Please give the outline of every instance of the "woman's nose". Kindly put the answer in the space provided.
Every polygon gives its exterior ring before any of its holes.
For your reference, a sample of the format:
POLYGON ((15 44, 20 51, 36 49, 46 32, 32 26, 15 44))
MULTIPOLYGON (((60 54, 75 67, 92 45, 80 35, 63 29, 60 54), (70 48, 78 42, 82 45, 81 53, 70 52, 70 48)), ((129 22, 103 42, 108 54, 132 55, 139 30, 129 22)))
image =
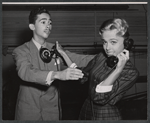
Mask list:
POLYGON ((108 43, 106 46, 107 51, 108 50, 110 49, 110 45, 108 43))

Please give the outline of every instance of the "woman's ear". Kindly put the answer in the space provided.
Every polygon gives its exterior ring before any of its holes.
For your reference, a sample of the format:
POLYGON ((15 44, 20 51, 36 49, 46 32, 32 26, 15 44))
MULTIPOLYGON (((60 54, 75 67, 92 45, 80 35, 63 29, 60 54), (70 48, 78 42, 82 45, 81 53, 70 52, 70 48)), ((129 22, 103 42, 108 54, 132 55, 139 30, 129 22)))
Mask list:
POLYGON ((35 30, 35 28, 34 24, 29 24, 29 28, 32 30, 35 30))

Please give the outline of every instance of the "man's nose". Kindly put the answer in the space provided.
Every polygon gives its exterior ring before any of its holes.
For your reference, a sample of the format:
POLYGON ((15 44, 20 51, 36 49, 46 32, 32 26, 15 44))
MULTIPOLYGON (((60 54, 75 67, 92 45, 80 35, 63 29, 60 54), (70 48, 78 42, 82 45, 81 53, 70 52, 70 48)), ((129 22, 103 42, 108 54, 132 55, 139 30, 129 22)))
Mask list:
POLYGON ((47 24, 47 28, 51 27, 50 26, 50 24, 47 24))
POLYGON ((48 23, 47 28, 51 29, 51 26, 53 25, 49 24, 48 23))

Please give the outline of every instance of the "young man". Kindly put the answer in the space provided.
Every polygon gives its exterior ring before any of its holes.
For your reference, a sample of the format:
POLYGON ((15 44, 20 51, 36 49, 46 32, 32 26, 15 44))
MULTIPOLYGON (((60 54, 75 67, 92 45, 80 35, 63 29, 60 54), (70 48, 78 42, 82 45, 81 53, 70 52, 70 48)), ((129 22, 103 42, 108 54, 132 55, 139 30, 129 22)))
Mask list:
MULTIPOLYGON (((58 68, 60 68, 61 63, 59 62, 63 61, 59 58, 56 59, 58 60, 53 59, 53 58, 47 62, 48 61, 43 60, 43 57, 39 57, 44 54, 44 55, 48 56, 48 50, 51 50, 54 45, 54 44, 46 42, 46 40, 48 37, 51 31, 52 27, 52 22, 50 14, 45 8, 41 7, 40 7, 31 11, 29 17, 29 27, 33 32, 33 38, 28 42, 27 42, 20 46, 14 49, 13 54, 15 59, 19 77, 24 81, 20 84, 20 89, 18 94, 18 98, 16 106, 16 112, 15 119, 18 120, 59 120, 60 118, 60 111, 59 111, 61 108, 59 104, 59 97, 57 85, 57 80, 78 80, 78 79, 83 77, 83 75, 82 71, 78 69, 72 68, 73 64, 68 68, 64 70, 58 72, 58 68), (41 54, 42 49, 41 47, 48 48, 41 54)), ((92 56, 86 55, 80 55, 66 51, 66 52, 73 62, 75 62, 79 67, 83 66, 83 67, 87 65, 87 63, 95 56, 91 55, 92 56)))

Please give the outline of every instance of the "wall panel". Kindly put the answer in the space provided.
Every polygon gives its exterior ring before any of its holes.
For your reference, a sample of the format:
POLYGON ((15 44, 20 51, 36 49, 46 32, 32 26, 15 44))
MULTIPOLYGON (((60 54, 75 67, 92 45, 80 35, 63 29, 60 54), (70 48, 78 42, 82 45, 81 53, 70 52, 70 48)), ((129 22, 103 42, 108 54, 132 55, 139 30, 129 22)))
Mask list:
MULTIPOLYGON (((50 11, 52 19, 52 22, 53 26, 51 34, 48 40, 53 42, 57 40, 59 40, 62 45, 65 45, 65 43, 76 44, 90 44, 96 42, 101 44, 100 41, 100 37, 98 33, 99 28, 103 21, 110 18, 117 17, 122 17, 126 19, 129 24, 130 28, 129 29, 131 36, 134 40, 136 45, 147 45, 147 29, 146 16, 145 12, 141 12, 137 11, 131 12, 125 11, 127 12, 101 11, 50 11)), ((19 45, 29 40, 32 36, 32 32, 29 30, 28 25, 28 19, 29 11, 3 11, 3 44, 10 45, 19 45)))

